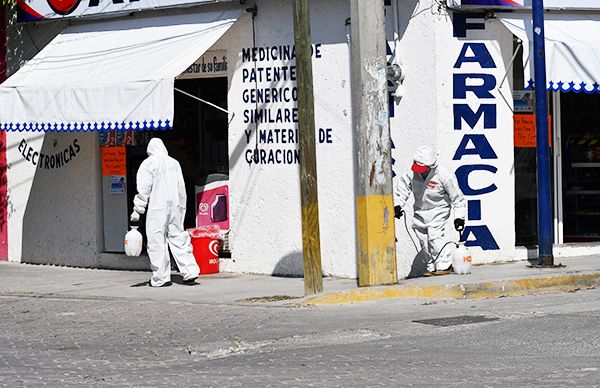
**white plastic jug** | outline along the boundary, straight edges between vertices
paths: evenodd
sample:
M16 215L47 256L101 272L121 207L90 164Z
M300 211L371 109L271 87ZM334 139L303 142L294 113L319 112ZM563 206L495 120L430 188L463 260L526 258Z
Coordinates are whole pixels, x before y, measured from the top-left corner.
M471 272L472 262L472 257L467 249L462 243L458 243L457 248L453 251L452 258L452 262L453 268L455 273L460 274L468 274Z
M138 230L138 226L131 226L131 230L125 234L124 245L125 252L127 256L139 256L141 253L143 245L143 238L142 234Z

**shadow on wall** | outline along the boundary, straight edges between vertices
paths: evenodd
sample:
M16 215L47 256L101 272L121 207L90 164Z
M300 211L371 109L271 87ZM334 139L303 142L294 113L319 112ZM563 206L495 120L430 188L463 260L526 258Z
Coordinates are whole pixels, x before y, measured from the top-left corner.
M31 159L24 158L25 162L31 165L23 179L32 180L32 184L23 218L22 239L22 262L33 263L64 265L82 267L97 267L96 202L96 185L95 146L97 141L95 133L50 133L45 136L41 149L35 144L24 144L26 156L31 151Z
M304 277L304 269L303 254L299 251L295 251L297 252L292 252L281 258L273 270L272 274L273 276L290 277Z
M419 9L420 4L420 0L411 0L409 1L405 1L399 4L398 11L398 26L396 27L388 28L387 31L391 31L396 30L399 40L401 40L405 33L408 27L411 20L416 17L425 12L434 12L433 9L437 4L435 4L430 7ZM386 12L393 12L393 8L390 6L386 8ZM393 35L388 37L389 40L393 40ZM392 13L392 21L394 16ZM413 10L409 12L409 10Z
M422 249L414 258L412 263L410 272L407 277L408 278L422 277L426 270L427 256Z

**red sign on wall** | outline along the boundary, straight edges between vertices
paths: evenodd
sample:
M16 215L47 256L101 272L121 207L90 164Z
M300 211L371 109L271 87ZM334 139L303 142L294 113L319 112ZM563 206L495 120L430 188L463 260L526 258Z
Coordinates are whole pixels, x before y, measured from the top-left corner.
M531 114L514 114L514 148L536 148L536 116ZM550 114L548 117L548 127L549 147L553 146L552 145L551 118Z
M102 147L102 176L126 176L126 147Z

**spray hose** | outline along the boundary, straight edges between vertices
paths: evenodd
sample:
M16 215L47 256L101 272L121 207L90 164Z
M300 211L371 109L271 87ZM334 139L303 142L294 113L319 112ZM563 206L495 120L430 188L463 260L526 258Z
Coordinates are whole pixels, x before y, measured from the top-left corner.
M404 219L404 223L406 231L412 243L415 248L417 255L420 251L420 250L417 246L409 230L407 223L407 218L405 215ZM457 249L460 245L456 242L452 241L448 241L440 250L435 258L432 263L436 263L439 257L443 251L446 247L447 246L451 244L454 244ZM459 235L459 243L461 239L461 231L458 231Z
M405 216L404 218L403 216L405 228L407 233L413 244L417 253L420 251L417 246L410 232L409 231L407 224L407 217Z

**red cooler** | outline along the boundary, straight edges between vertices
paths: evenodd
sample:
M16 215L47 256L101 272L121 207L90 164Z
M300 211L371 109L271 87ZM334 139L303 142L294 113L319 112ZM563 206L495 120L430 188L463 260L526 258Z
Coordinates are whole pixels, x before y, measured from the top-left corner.
M190 234L193 253L200 270L200 274L211 274L219 272L219 256L218 252L219 248L219 228L215 226L208 226L204 227L199 227L187 230Z

